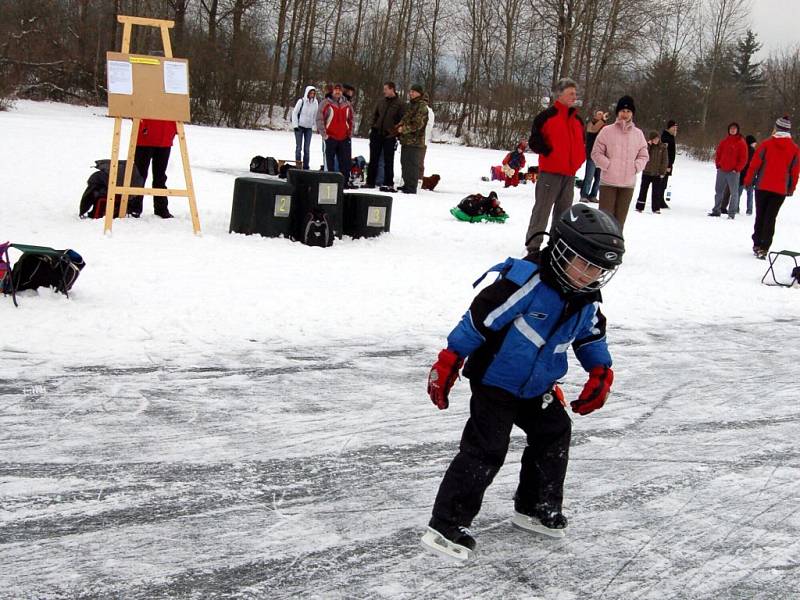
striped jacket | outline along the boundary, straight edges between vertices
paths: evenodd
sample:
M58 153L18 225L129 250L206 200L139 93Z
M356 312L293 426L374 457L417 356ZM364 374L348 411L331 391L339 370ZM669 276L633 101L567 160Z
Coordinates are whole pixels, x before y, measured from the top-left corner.
M459 323L448 336L448 348L463 358L468 357L464 372L465 377L483 384L501 388L521 398L534 398L548 391L556 381L565 375L568 369L566 353L570 346L586 372L599 365L610 367L612 363L605 337L605 319L599 309L600 293L576 294L567 299L542 279L543 273L533 262L510 258L489 270L501 271L498 279L479 293Z

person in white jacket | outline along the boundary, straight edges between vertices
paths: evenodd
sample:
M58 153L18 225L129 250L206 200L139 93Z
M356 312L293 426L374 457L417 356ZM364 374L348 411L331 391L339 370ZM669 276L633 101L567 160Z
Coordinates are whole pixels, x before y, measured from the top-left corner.
M428 145L431 143L434 120L435 120L433 111L429 103L427 107L428 119L425 131L425 147L422 152L420 163L419 180L423 179L425 170L424 163ZM426 93L425 98L428 102L428 97Z
M315 126L318 107L318 101L316 97L316 90L314 86L306 86L304 96L297 101L291 115L291 120L294 130L296 143L295 158L296 162L301 160L301 145L303 150L302 160L304 169L308 170L310 162L310 146L313 130Z

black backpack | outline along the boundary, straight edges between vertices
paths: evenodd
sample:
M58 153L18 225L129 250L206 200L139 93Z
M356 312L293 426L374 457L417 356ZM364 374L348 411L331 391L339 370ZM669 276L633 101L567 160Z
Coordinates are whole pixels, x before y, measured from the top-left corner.
M272 157L265 157L257 155L251 159L250 168L251 172L273 175L279 175L279 169L277 160Z
M70 249L59 255L24 252L14 265L12 273L12 284L15 291L45 287L51 287L67 296L85 263L80 254Z
M327 247L333 245L333 234L330 227L326 213L320 209L316 208L311 210L307 213L303 223L302 236L301 241L305 244L309 246Z

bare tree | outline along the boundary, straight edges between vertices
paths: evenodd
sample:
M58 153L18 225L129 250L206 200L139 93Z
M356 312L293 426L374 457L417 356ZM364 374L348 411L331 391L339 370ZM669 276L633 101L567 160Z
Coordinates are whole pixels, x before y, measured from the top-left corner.
M706 0L700 21L700 46L701 58L707 62L709 70L708 78L705 83L700 120L701 131L705 133L710 104L715 82L726 47L730 46L744 29L751 4L750 0Z

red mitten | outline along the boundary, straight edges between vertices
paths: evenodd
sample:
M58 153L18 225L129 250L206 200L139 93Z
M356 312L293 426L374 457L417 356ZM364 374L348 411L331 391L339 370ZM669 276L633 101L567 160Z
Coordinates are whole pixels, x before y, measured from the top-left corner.
M448 396L451 389L459 375L459 371L464 361L455 353L447 349L440 350L437 360L432 367L429 374L427 391L433 403L441 410L445 409L449 406Z
M589 378L577 400L571 402L572 411L584 415L588 414L602 407L608 397L613 380L613 372L611 368L600 366L593 367L589 374Z

